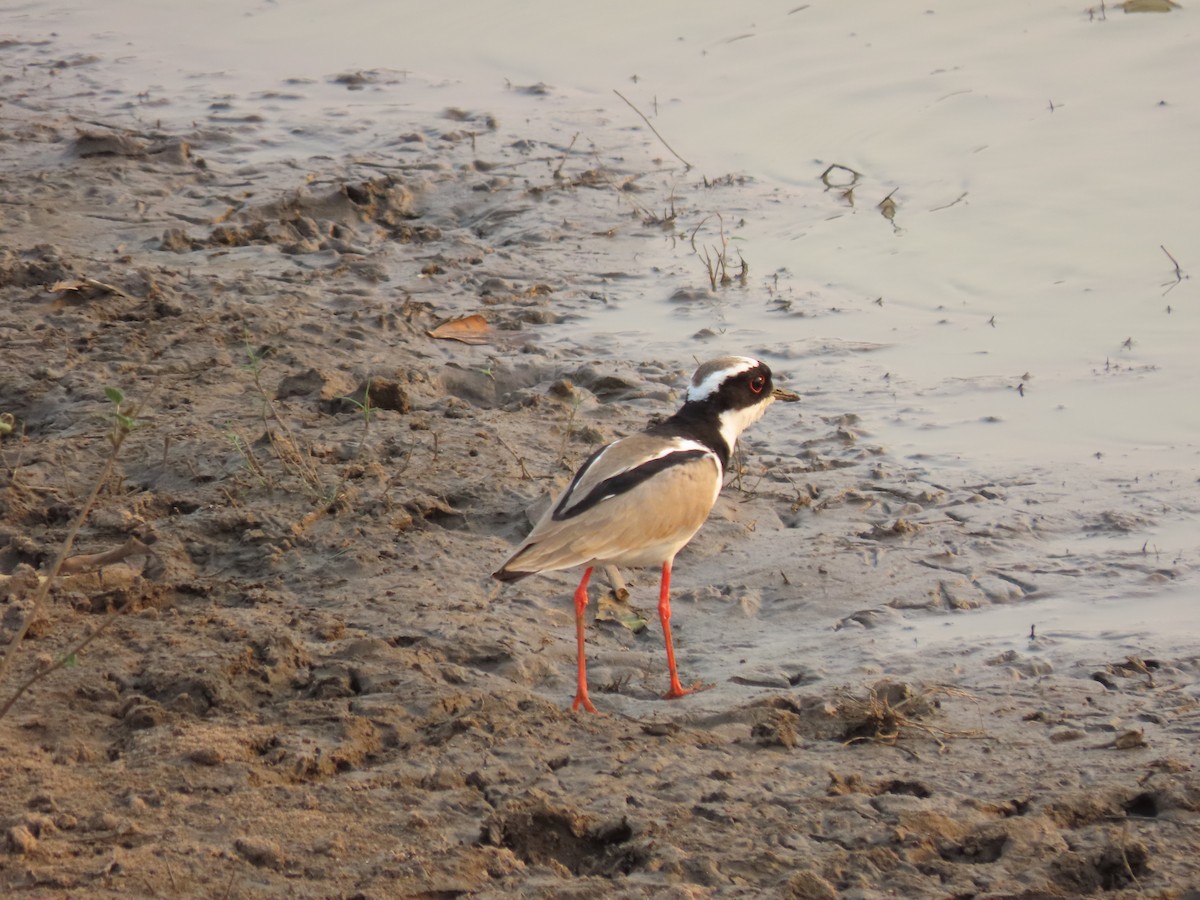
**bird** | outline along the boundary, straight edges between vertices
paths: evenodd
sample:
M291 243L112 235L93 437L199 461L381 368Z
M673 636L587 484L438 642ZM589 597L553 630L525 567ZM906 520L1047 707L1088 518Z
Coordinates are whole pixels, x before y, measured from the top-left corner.
M588 695L584 630L589 580L596 566L612 574L615 566L661 566L658 612L664 636L670 683L664 699L677 699L700 689L699 683L684 689L677 671L670 624L670 582L674 558L706 521L723 485L724 477L740 434L760 418L774 400L798 401L797 394L775 386L770 368L763 361L743 356L725 356L702 363L691 377L682 406L667 419L605 445L589 456L523 541L492 576L502 582L513 582L534 574L585 566L574 596L577 651L577 692L571 709L597 712Z

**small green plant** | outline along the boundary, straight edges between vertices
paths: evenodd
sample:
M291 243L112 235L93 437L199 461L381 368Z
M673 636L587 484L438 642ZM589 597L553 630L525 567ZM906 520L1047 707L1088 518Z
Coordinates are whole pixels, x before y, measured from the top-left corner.
M269 348L260 348L256 350L251 346L250 333L245 329L242 336L248 360L242 367L250 372L257 388L262 392L262 387L260 379L264 366L264 357L269 352Z
M106 398L112 403L113 408L110 414L112 421L112 429L109 434L109 442L117 449L128 435L140 426L136 419L137 408L126 403L126 398L120 389L113 387L106 387L104 391Z
M142 426L137 418L141 404L130 404L118 388L105 388L104 393L112 408L107 417L111 424L107 435L110 449L92 489L69 528L60 550L44 577L40 578L30 607L20 627L10 640L4 655L0 660L0 690L4 687L10 670L22 647L22 643L30 627L41 612L53 583L63 566L85 521L114 469L122 447L129 435ZM0 704L0 718L7 714L29 687L58 669L77 665L79 653L116 620L113 612L108 619L49 666L38 670L17 686L10 696Z
M352 396L347 395L341 398L351 404L359 410L363 418L364 424L364 431L369 432L370 425L371 421L377 410L371 404L371 390L372 378L368 377L363 388L363 398L361 401Z

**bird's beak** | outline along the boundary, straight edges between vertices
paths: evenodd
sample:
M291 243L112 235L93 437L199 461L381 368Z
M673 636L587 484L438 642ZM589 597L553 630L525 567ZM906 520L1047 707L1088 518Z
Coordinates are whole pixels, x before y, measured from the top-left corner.
M789 402L796 402L800 400L800 395L782 388L775 387L773 391L773 399Z

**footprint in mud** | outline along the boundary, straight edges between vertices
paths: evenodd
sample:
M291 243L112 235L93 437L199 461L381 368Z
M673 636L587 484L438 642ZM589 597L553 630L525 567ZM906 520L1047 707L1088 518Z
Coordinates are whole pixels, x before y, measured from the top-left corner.
M602 823L592 822L573 809L554 807L543 793L534 790L529 797L513 803L498 811L483 825L480 843L508 848L526 864L547 866L554 869L564 869L576 876L598 875L605 876L625 875L646 865L650 855L645 847L632 842L634 830L626 820Z

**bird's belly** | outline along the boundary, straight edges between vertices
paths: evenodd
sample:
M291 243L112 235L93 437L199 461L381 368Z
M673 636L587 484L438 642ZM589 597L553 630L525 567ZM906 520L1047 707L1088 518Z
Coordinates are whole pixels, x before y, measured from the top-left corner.
M649 546L644 546L601 558L597 557L592 561L592 565L610 565L634 567L656 566L673 559L682 547L688 543L694 533L682 537Z

